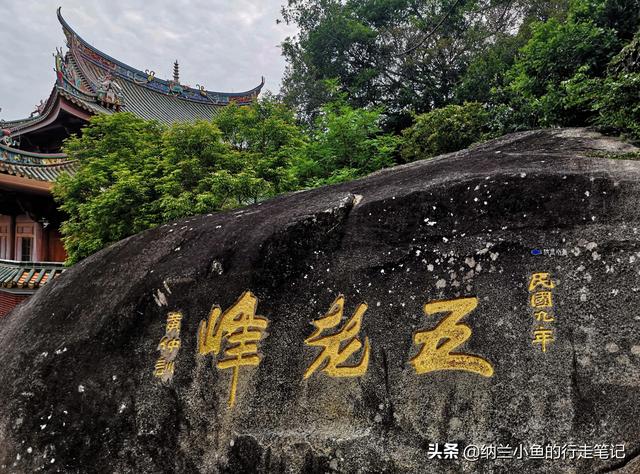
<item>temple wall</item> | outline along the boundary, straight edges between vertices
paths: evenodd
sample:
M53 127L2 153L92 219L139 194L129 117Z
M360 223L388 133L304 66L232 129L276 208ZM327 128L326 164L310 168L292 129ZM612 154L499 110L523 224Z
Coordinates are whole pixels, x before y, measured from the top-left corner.
M46 232L47 236L47 254L46 260L52 262L62 262L66 260L67 254L64 248L62 241L60 232L56 229L51 229Z
M0 215L0 259L11 259L13 255L13 246L14 238L13 234L14 230L14 226L13 217L5 215Z
M3 317L10 312L13 308L26 299L31 295L26 295L14 294L3 291L0 291L0 318Z
M38 222L34 221L26 215L11 216L7 215L0 215L0 259L22 261L36 261L63 262L67 257L58 229L49 226L45 228Z

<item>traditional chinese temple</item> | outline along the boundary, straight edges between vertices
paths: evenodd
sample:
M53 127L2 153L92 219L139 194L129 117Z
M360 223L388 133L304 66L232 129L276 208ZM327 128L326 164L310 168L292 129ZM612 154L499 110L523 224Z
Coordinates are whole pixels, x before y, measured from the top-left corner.
M166 80L158 78L154 71L136 69L109 56L82 39L67 23L58 8L57 14L66 38L67 51L57 50L55 54L55 83L48 98L42 101L27 119L0 122L0 317L10 311L13 307L64 271L63 263L66 257L59 230L63 217L56 206L51 193L53 183L62 172L73 173L76 164L61 152L63 140L79 131L94 114L128 111L140 117L168 123L212 118L221 108L230 103L248 104L258 96L265 80L249 91L236 93L210 91L199 85L194 88L180 82L178 61L173 64L173 78Z

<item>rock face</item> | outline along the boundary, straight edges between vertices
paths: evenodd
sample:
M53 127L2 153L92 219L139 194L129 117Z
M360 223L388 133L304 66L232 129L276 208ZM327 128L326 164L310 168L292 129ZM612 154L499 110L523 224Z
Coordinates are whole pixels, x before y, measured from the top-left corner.
M629 152L635 148L581 129L519 133L461 152L386 170L355 182L284 196L237 211L190 218L131 237L78 264L0 321L0 461L2 472L83 472L136 473L183 472L532 472L640 472L640 162L593 155Z

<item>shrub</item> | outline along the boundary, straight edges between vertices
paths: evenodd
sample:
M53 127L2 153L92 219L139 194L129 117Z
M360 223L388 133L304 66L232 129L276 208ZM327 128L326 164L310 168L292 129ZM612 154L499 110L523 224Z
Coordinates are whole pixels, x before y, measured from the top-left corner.
M498 117L498 114L493 115L491 109L481 103L469 102L462 105L450 105L416 116L414 125L403 132L404 141L400 152L404 160L411 161L434 156L463 149L474 143L491 138L498 133L492 127L500 127L500 119L494 123L491 118ZM503 114L504 109L500 109Z
M534 25L532 39L519 51L519 57L507 75L511 79L505 91L525 121L532 122L539 126L570 126L583 125L588 118L584 116L581 110L570 108L563 82L571 80L578 72L591 78L604 77L608 63L620 46L615 31L597 25L590 21L577 22L572 19L564 23L554 19Z
M598 114L594 122L608 131L622 134L631 139L640 140L640 100L640 73L623 73L616 76L607 78L601 82L600 92L595 100L594 108Z

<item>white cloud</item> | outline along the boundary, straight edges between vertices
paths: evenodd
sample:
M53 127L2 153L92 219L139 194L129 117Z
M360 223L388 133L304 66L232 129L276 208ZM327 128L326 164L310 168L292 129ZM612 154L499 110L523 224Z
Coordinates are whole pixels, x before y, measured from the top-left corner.
M174 59L179 59L181 82L192 85L202 84L210 90L234 92L250 89L259 83L261 75L266 77L266 89L278 91L285 64L278 45L285 37L296 33L292 27L274 22L280 15L281 0L157 0L152 2L141 0L24 0L19 2L5 2L0 20L0 35L3 52L0 56L0 118L13 119L28 116L40 99L48 97L55 80L52 54L65 40L56 17L56 7L60 5L65 18L80 36L105 53L141 70L154 70L159 77L171 78Z

